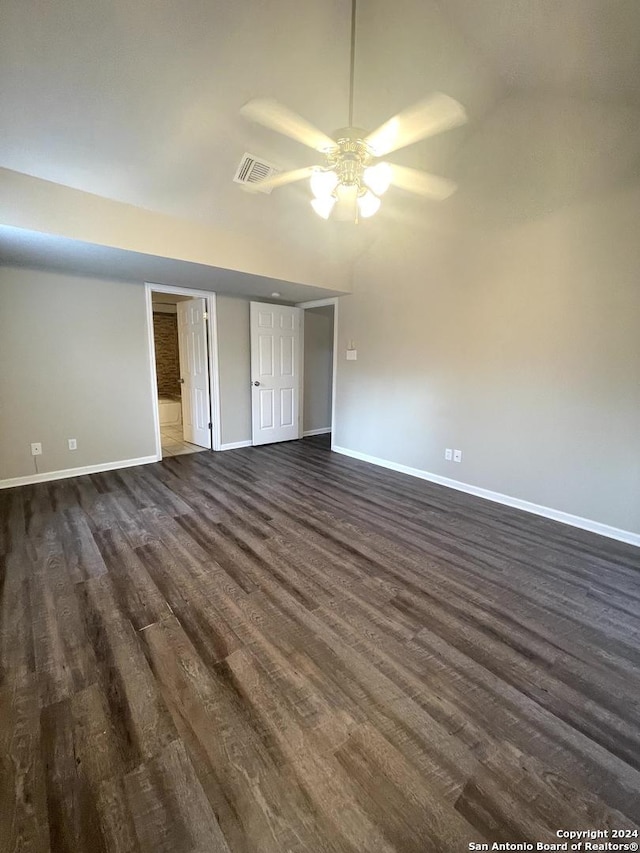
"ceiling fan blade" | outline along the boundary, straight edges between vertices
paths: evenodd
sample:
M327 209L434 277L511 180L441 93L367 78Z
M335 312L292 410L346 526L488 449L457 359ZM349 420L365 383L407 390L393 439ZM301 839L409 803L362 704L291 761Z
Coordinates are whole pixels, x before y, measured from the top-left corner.
M388 164L391 168L391 183L395 186L413 193L437 200L444 200L454 193L457 188L456 183L448 179L415 169L404 167L394 164Z
M441 93L436 94L404 110L386 122L367 136L366 141L376 157L384 156L389 153L441 132L465 123L467 118L464 108L454 99Z
M326 134L315 127L298 114L273 99L253 99L241 108L241 114L246 118L282 134L323 153L336 147L336 143Z
M311 176L319 167L315 166L308 166L302 168L281 173L269 178L250 184L245 185L247 189L251 190L274 189L287 184L302 180Z

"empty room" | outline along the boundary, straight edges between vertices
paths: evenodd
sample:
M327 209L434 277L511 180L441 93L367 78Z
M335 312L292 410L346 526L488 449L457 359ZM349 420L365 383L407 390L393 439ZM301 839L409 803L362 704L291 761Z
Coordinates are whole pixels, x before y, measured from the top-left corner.
M640 832L640 6L637 0L185 0L2 0L0 27L0 853L461 853L474 850L637 851Z

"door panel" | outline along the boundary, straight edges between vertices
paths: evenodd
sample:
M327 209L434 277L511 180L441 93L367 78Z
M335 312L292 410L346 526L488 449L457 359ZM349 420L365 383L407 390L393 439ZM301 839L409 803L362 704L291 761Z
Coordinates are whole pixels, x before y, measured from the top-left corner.
M273 377L274 373L273 368L273 345L274 343L272 335L260 334L258 339L259 341L259 374L264 377Z
M301 309L283 306L252 302L250 306L251 329L252 405L252 432L254 445L300 438L299 406L301 378L300 355L300 335Z
M201 297L177 302L180 365L182 388L183 434L184 440L202 447L211 448L209 377L206 307L206 300Z
M294 370L295 356L294 352L295 342L293 337L280 337L280 375L283 377L292 377Z
M273 429L274 425L274 393L273 389L261 389L259 391L260 419L260 429Z
M282 426L293 426L294 422L294 396L291 388L283 388L280 392L280 399L281 421Z

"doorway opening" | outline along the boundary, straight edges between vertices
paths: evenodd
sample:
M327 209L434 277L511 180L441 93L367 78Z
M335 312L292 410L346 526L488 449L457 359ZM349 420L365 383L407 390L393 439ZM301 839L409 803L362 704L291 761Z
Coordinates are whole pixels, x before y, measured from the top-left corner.
M156 426L156 447L158 459L215 449L219 430L214 428L219 422L217 415L217 365L215 339L215 295L207 292L171 288L159 285L147 285L147 304L154 407Z
M302 304L304 336L303 351L303 437L326 436L326 443L332 443L335 409L335 394L337 343L337 320L338 302L336 297Z

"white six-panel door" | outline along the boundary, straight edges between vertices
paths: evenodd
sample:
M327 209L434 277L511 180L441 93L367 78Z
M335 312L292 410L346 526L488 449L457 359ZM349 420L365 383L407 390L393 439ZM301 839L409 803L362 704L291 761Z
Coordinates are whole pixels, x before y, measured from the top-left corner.
M204 298L194 298L177 302L178 332L182 395L183 434L185 441L207 448L211 447L209 378L206 318L206 302Z
M301 384L300 339L301 309L292 307L250 302L252 407L252 443L256 445L300 438L300 390Z

